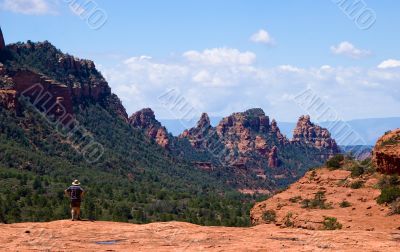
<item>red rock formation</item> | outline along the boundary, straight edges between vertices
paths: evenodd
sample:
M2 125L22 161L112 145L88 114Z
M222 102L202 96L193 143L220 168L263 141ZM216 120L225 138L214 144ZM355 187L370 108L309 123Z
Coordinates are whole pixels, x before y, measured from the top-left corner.
M351 233L360 230L368 230L373 233L371 229L380 230L392 230L400 227L400 219L398 215L391 215L390 205L379 205L375 200L381 193L380 189L376 188L376 184L383 175L379 174L365 174L361 177L355 178L351 176L351 172L346 170L330 170L326 168L320 168L308 172L307 174L283 191L278 193L264 201L256 203L250 211L250 217L253 224L262 224L269 221L265 218L265 213L272 210L275 214L273 226L277 225L281 228L289 227L293 232L297 232L296 228L309 229L324 229L323 221L328 216L337 218L337 222L342 224L347 233ZM315 199L317 194L323 192L326 199L325 203L328 208L304 208L303 201ZM354 189L349 186L353 182L360 180L364 182L362 188ZM351 207L342 207L344 201L350 202Z
M280 132L279 128L274 120L269 125L269 117L265 115L262 109L255 108L239 113L235 113L222 119L218 125L214 128L210 125L207 114L203 114L196 127L185 131L179 136L182 138L187 138L192 145L197 149L206 150L211 146L218 146L224 150L218 154L221 160L228 165L241 169L245 169L249 168L256 171L267 164L270 160L270 167L278 167L277 147L271 153L270 150L275 144L287 144L290 142Z
M275 135L281 144L287 144L288 142L287 138L280 132L280 130L277 125L277 123L274 118L271 122L270 131L271 133Z
M72 99L70 89L66 86L49 79L43 76L27 70L19 71L12 77L15 84L15 89L18 97L23 96L29 98L32 104L36 106L40 110L48 115L54 115L58 117L63 117L69 115L73 115L73 110Z
M378 140L374 148L372 157L378 171L382 173L389 174L393 174L395 173L400 174L400 128L395 130L394 130L387 133Z
M128 123L128 116L125 108L122 104L121 100L119 99L117 95L113 94L111 96L110 102L109 106L113 108L117 115L126 122Z
M4 49L5 47L5 43L3 35L1 28L0 26L0 50Z
M270 150L272 151L268 154L268 166L271 168L277 168L278 166L278 158L277 154L278 152L278 148L276 146L272 146L274 147Z
M158 144L164 148L168 149L170 144L169 136L165 127L162 126L161 123L156 120L155 115L151 108L145 108L131 115L128 120L129 124L135 128L143 129L149 137L154 140Z
M204 145L207 140L209 132L212 128L209 117L207 113L203 113L200 118L198 122L196 127L186 130L178 137L183 138L187 138L193 147L198 148L200 148Z
M328 130L312 123L310 120L310 116L306 115L300 117L294 130L292 142L299 143L309 144L319 149L327 150L325 155L330 156L340 152L334 139L332 139L330 134Z
M255 141L255 149L262 155L266 155L269 150L266 139L261 136L256 136Z
M112 94L107 82L104 79L97 71L93 62L88 60L81 60L57 51L56 58L59 54L59 65L53 65L49 66L50 71L55 71L62 70L71 73L68 77L64 77L67 84L74 80L74 85L65 85L49 78L44 75L27 70L16 70L8 71L4 65L0 63L0 88L5 89L11 89L15 91L17 98L22 95L27 96L36 107L50 115L54 115L59 118L67 114L73 115L73 104L77 105L81 104L84 100L89 99L110 108L126 122L128 117L118 97ZM42 49L53 51L56 50L49 42L35 43L28 42L24 44L14 44L9 47L17 53L23 48L30 48L31 50ZM8 96L6 97L3 93L2 100L8 99L1 104L8 103L5 107L14 108L19 107L17 103L18 99L12 99ZM82 78L82 82L76 81ZM12 100L16 103L11 105Z

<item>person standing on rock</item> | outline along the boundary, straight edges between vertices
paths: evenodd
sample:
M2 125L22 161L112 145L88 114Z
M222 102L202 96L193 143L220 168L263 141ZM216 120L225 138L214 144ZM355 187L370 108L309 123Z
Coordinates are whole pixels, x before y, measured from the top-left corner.
M83 197L85 191L80 187L80 183L78 180L74 180L71 186L67 188L64 192L65 192L66 196L70 198L71 215L71 219L72 221L76 220L80 220L80 209L81 201Z

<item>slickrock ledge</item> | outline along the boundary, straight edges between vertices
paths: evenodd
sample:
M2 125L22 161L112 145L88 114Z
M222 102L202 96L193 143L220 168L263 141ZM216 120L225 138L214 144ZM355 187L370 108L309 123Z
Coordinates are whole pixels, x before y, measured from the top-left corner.
M181 222L155 223L143 225L109 222L92 222L88 221L74 222L67 220L62 220L45 223L32 223L4 224L0 225L0 242L1 250L6 251L304 251L397 251L400 240L400 230L372 231L353 230L317 231L301 229L285 229L272 225L260 225L248 228L214 227L207 227Z

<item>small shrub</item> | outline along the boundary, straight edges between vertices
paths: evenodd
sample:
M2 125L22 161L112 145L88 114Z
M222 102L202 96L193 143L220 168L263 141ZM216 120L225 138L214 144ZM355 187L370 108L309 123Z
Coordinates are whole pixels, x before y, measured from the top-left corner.
M386 203L390 203L394 201L398 198L400 197L400 188L392 186L388 187L386 187L381 190L381 194L377 199L377 203L381 204Z
M325 193L324 191L319 191L315 194L314 199L305 199L301 202L302 206L302 208L306 208L317 209L315 208L323 209L327 209L331 208L331 206L330 204L326 204L326 200Z
M294 196L296 197L292 197L288 200L291 201L289 202L296 203L302 199L302 197L300 196Z
M394 135L396 136L393 136L390 138L382 142L381 141L381 146L391 145L395 145L400 142L400 136L398 135Z
M382 189L390 187L394 187L399 185L400 183L399 177L398 175L394 175L390 176L386 175L379 180L378 185L379 188Z
M353 189L357 189L361 188L364 184L364 181L358 180L355 181L350 184L351 189L352 188Z
M350 207L351 205L351 203L345 200L344 200L338 205L342 208Z
M267 223L271 223L276 221L276 212L273 210L266 210L268 211L264 212L263 216L263 220Z
M391 203L390 209L391 209L389 214L392 215L396 214L400 214L400 198L397 198L396 200Z
M287 190L288 188L288 186L281 188L277 190L276 189L276 194L282 193L283 192Z
M337 220L337 218L333 217L324 217L324 223L323 221L324 230L333 230L340 229L342 228L342 224L340 224Z
M312 170L312 172L310 174L309 180L312 181L310 180L314 180L317 175L316 171L314 170Z
M364 172L365 172L363 167L358 165L357 163L356 165L355 165L350 169L351 173L351 177L358 177L364 174Z
M305 208L311 208L311 200L309 199L304 199L301 203L302 206L300 207Z
M292 215L294 215L290 212L289 211L285 217L284 225L287 227L294 227L294 222L292 220Z
M343 179L339 180L336 184L338 186L343 186L347 183L347 179Z
M364 167L364 174L372 174L376 173L376 168L373 163L372 164L371 162L367 165L362 166Z
M326 166L330 169L332 170L337 169L339 169L341 167L341 163L344 159L344 156L342 154L338 154L331 158L326 162Z

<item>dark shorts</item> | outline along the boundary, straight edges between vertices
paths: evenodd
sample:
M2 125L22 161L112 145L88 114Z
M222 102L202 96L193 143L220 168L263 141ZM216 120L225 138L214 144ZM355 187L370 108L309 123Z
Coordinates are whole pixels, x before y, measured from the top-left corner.
M81 203L80 201L71 201L71 205L70 203L71 208L74 207L80 207Z

